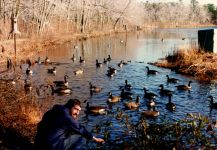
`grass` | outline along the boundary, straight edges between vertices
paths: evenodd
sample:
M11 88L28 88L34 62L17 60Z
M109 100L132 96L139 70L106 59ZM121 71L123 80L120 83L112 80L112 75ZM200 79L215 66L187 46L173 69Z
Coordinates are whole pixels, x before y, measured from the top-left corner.
M209 82L216 80L217 80L217 54L211 53L207 53L203 51L200 51L196 49L192 49L188 50L183 50L173 51L173 53L167 55L165 59L157 61L158 62L152 63L155 65L159 67L169 68L176 71L176 72L194 77L195 78L200 81Z

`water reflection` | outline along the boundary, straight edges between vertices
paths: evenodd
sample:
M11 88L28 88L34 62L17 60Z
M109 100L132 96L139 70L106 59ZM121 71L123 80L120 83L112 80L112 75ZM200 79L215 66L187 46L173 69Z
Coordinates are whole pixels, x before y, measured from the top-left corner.
M70 98L77 98L82 101L87 100L92 104L107 106L108 92L112 92L113 95L120 95L121 91L119 87L124 85L126 78L133 87L132 91L134 99L138 94L141 98L139 108L135 110L125 110L123 103L128 100L123 100L118 103L113 105L110 111L116 114L118 109L121 109L125 114L129 115L132 122L137 122L140 116L140 112L147 109L146 101L143 90L144 87L158 95L156 99L157 108L160 112L160 116L155 119L150 119L151 122L161 122L164 117L171 120L177 120L186 116L187 113L199 112L205 115L209 115L211 119L216 119L217 114L217 110L213 110L210 114L209 102L207 99L208 95L213 95L217 100L216 88L216 84L210 84L200 83L193 79L176 73L168 69L164 69L149 65L146 63L155 61L159 58L162 58L175 48L192 44L192 42L197 42L195 39L197 35L195 30L170 30L159 30L149 33L145 33L141 32L136 34L132 33L127 35L123 34L90 39L76 43L76 49L74 44L69 43L51 48L38 56L43 57L47 56L54 62L60 62L59 65L43 66L45 65L36 65L33 69L34 73L30 80L38 87L43 84L46 84L55 80L62 80L64 75L68 74L69 87L72 88L72 94L65 96L54 95L53 98L56 103L64 103ZM82 112L80 120L87 125L90 129L104 120L109 120L114 124L114 128L111 129L114 137L120 135L125 131L122 131L118 120L113 117L113 115L94 116L90 115L86 117L85 116L84 112ZM168 101L168 96L160 96L159 84L163 84L165 88L173 91L172 101L176 104L176 110L173 112L166 110L166 104ZM187 84L189 80L193 80L191 91L178 91L175 86L179 84L168 84L167 81L166 75L180 79L180 84ZM103 64L103 68L96 68L96 59L103 63L103 59L108 57L110 54L112 59L109 64ZM90 94L89 82L102 88L102 92ZM117 74L111 78L106 75L109 66L113 67L117 69ZM159 74L152 76L148 76L147 73L146 66L148 66L152 69L157 70ZM57 72L55 76L47 73L47 68L51 68L52 66L56 66ZM128 61L132 61L120 68L117 64L122 60ZM83 68L83 74L75 75L73 72L78 68ZM80 64L78 61L80 56L86 60L86 64ZM69 60L75 54L76 61ZM83 111L85 108L86 104L82 103Z

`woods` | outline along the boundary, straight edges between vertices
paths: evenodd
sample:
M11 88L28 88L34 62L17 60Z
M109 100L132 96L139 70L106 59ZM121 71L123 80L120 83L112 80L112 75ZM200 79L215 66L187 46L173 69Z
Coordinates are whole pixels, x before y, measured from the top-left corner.
M130 0L77 0L13 0L9 1L5 0L0 0L0 19L1 39L4 40L8 38L12 27L12 18L16 18L18 22L18 30L22 33L19 37L25 38L44 37L52 35L83 33L87 34L95 32L109 32L131 30L135 30L139 28L171 26L171 27L196 25L207 24L211 23L213 16L212 11L209 11L212 5L208 7L201 6L196 0L192 0L190 5L186 5L180 0L179 2L159 3L142 2Z

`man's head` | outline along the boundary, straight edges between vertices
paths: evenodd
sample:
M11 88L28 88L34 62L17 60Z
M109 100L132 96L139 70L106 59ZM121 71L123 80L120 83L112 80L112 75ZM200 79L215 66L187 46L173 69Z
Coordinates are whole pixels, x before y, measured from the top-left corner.
M80 111L81 111L81 102L77 99L72 99L68 100L68 101L65 105L65 107L69 109L72 117L75 119L77 119Z

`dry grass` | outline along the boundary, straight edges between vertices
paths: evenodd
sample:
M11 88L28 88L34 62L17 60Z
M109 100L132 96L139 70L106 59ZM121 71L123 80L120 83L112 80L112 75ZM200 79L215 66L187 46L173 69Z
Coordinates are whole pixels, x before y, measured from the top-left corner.
M175 51L171 54L167 55L165 59L155 62L154 65L161 67L170 68L178 72L179 73L188 75L192 76L201 81L204 81L209 82L217 79L217 55L213 53L206 53L202 51L200 51L196 49L192 49L188 50L181 50Z
M49 110L48 105L51 105L49 104L43 103L43 105L40 104L37 98L37 94L33 91L31 93L27 94L25 93L24 89L16 89L16 87L9 82L2 80L0 82L0 149L32 149L33 147L33 143L36 132L37 123L41 120L43 114L48 108Z

